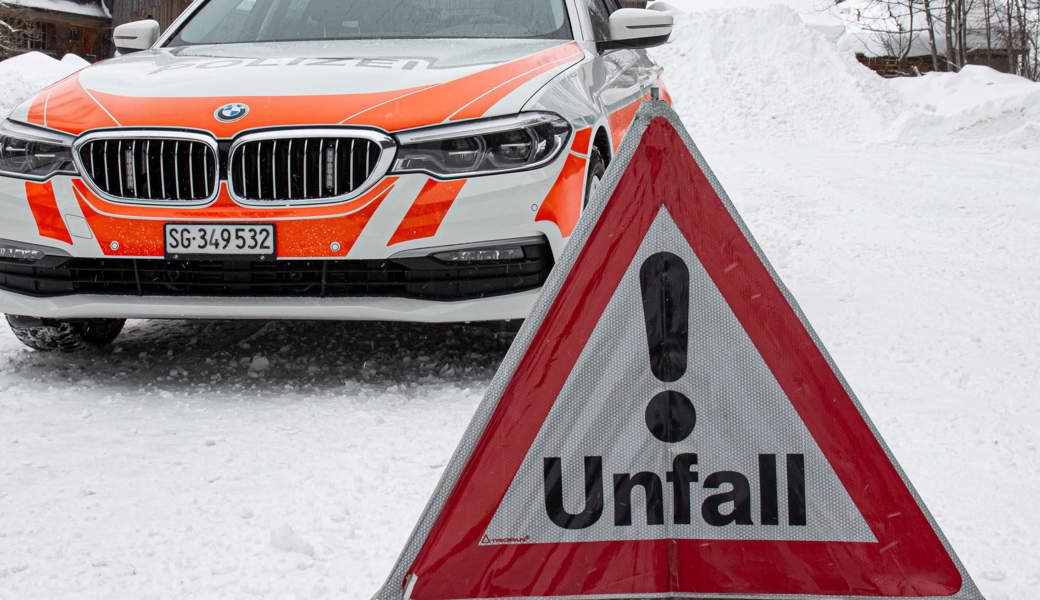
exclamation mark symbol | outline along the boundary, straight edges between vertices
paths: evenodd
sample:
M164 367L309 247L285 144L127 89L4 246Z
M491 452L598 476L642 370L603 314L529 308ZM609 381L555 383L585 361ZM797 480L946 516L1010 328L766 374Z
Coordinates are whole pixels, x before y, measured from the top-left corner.
M680 257L670 253L656 253L642 264L640 276L651 370L654 376L663 383L674 383L684 376L688 368L689 343L690 275L688 267ZM697 417L694 405L685 395L677 391L669 390L658 394L650 401L645 414L647 428L656 438L666 443L677 443L689 438L696 425Z

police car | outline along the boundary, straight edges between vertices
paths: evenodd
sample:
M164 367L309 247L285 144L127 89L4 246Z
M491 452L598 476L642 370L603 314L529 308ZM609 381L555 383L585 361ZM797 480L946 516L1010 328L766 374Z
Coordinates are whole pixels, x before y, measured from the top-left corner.
M165 33L154 20L118 26L114 35L120 56L82 70L23 103L0 126L0 307L19 339L35 349L69 351L112 343L128 318L393 320L423 322L494 322L524 319L641 103L654 96L668 101L659 69L644 49L668 41L673 17L653 7L625 8L611 0L196 0Z

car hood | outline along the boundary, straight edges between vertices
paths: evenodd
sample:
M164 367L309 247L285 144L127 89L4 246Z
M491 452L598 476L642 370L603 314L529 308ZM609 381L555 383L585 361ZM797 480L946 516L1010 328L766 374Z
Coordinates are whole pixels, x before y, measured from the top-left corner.
M206 130L224 139L244 130L275 126L352 124L394 131L450 121L516 113L549 80L585 56L576 43L556 40L379 40L365 41L236 44L151 50L113 59L88 68L40 93L12 115L15 119L75 134L94 129L118 127L178 127ZM231 123L217 119L217 112L227 104L248 105L246 115Z

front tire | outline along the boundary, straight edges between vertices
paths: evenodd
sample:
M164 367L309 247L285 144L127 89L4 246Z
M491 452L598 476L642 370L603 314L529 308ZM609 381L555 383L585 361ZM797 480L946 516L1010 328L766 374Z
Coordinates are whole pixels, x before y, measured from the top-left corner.
M118 337L125 325L125 319L98 319L67 321L44 320L8 315L7 320L14 335L21 343L37 351L70 353L108 346Z

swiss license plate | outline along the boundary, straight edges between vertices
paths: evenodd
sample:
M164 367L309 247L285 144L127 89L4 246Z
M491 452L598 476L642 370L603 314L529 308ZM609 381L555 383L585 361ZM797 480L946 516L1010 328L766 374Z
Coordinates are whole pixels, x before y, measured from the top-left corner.
M175 259L187 257L224 257L228 256L247 257L258 259L267 259L275 257L275 226L270 224L260 225L216 224L167 224L165 228L165 248L167 257Z

